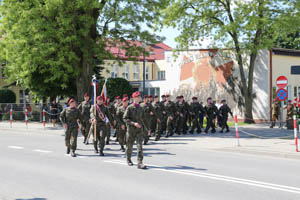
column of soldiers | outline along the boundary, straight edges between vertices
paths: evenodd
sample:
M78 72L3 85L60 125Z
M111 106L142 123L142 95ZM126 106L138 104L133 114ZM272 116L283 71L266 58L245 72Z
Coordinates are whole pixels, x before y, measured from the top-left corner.
M193 134L195 130L199 134L202 132L204 117L208 120L204 132L207 133L211 129L212 133L216 132L216 120L219 116L219 122L222 133L225 128L227 133L230 130L227 124L228 116L233 114L224 99L219 110L209 97L205 106L199 102L197 97L193 97L190 104L185 101L183 96L178 96L175 102L171 101L170 95L161 95L161 102L156 94L154 97L145 95L142 102L140 102L140 93L136 92L132 94L131 104L128 95L123 95L123 99L119 96L112 102L108 99L104 102L101 96L97 96L95 106L93 106L88 94L84 94L84 100L76 108L76 103L74 99L70 99L68 108L63 111L60 116L62 121L65 125L66 131L66 136L65 141L68 153L75 157L75 152L77 144L78 126L78 120L81 125L81 131L84 138L83 142L87 145L92 134L95 153L104 156L104 147L109 144L110 140L111 129L115 130L116 142L119 142L121 151L126 152L127 162L129 166L133 165L131 158L133 144L136 140L137 145L138 165L139 170L147 168L143 163L143 150L142 145L148 144L150 136L155 136L155 141L159 141L164 133L166 138L176 134L187 134L189 128L188 123L190 127L189 133Z

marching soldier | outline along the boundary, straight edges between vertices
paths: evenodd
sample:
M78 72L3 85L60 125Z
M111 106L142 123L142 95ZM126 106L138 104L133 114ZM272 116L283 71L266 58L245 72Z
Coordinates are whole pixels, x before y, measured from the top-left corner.
M186 134L186 130L185 127L187 112L188 110L186 108L186 104L185 106L184 100L181 95L180 97L179 95L179 100L177 104L177 110L176 108L177 116L177 121L176 134L180 135L180 134L182 130L183 134Z
M152 114L150 120L151 118L150 129L151 133L155 133L156 131L157 120L156 115ZM153 96L151 95L149 95L149 99L148 101L153 107Z
M205 107L206 116L207 120L207 125L204 132L207 133L210 128L212 129L211 132L214 133L216 132L215 127L215 126L214 122L213 122L216 116L216 110L212 102L212 98L210 96L207 100L207 105Z
M200 128L201 128L205 127L203 126L205 113L205 108L204 111L204 112L199 114L199 120ZM204 108L203 103L204 102L200 102L200 105Z
M220 133L224 133L223 132L226 127L226 132L230 132L229 127L227 123L228 119L228 114L229 114L233 117L232 111L231 110L228 105L227 106L226 100L222 100L221 102L221 106L219 110L219 113L221 121L222 126L221 129Z
M162 99L160 103L161 105L162 111L163 109L162 115L162 119L161 124L162 132L166 131L167 118L165 109L164 105L166 101L166 96L164 95L161 96Z
M81 124L81 130L83 137L84 135L84 139L83 143L88 144L88 134L91 126L90 121L90 114L91 104L92 106L88 93L85 93L84 96L84 100L78 107L83 117L83 120Z
M115 119L116 111L114 106L113 103L110 102L110 98L108 97L107 96L106 103L107 104L105 104L108 110L112 117L112 119L116 120ZM106 145L108 145L110 140L111 132L111 126L109 122L109 121L106 120L107 130L106 141Z
M114 110L117 110L120 105L121 107L122 102L121 101L120 96L116 96L118 97L115 97L114 106ZM116 137L116 140L114 141L118 142L119 138L118 137L118 130L116 130L114 136L112 137Z
M159 140L161 136L163 131L162 128L163 115L164 107L162 107L161 101L160 103L157 95L154 98L154 103L153 101L152 106L154 107L155 115L157 116L156 120L157 118L156 128L155 137L155 141L158 141Z
M97 99L97 104L91 108L90 114L91 120L94 122L92 123L96 123L96 138L94 138L94 145L95 153L98 153L98 146L96 145L99 145L100 151L100 156L104 156L103 149L104 151L105 143L105 139L107 132L106 121L106 117L107 117L110 123L115 125L116 123L117 122L113 121L112 117L108 110L104 105L104 104L102 96L98 96ZM93 127L93 134L95 130L94 131L95 125Z
M117 128L119 135L119 143L121 147L121 151L124 152L125 152L125 148L124 147L126 140L126 133L127 129L126 128L126 124L123 118L125 112L128 106L129 101L127 96L122 99L122 106L119 106L117 112L116 111Z
M200 113L205 114L205 111L202 105L198 102L198 98L197 97L193 97L192 99L193 101L190 105L190 113L192 121L191 120L192 125L190 133L193 134L196 127L197 129L197 133L200 134L202 132L201 129L199 121L199 115Z
M184 100L184 96L181 96L181 100L183 103L185 108L186 114L186 116L184 118L183 129L183 133L186 134L188 129L187 123L189 116L190 118L189 113L190 107L188 103Z
M276 124L277 119L279 122L279 117L281 113L280 107L281 108L279 100L278 102L276 98L273 100L272 108L271 106L272 119L270 128L273 128Z
M137 157L138 163L137 168L140 169L144 169L148 168L143 164L143 149L142 145L144 136L143 135L143 124L142 120L144 117L144 112L143 108L139 106L140 93L137 91L132 94L133 100L133 104L129 105L126 110L124 114L123 118L126 123L127 127L126 138L126 151L127 163L129 166L133 166L133 161L132 163L131 158L133 147L134 142L136 141L137 147Z
M144 114L142 119L144 132L144 145L146 145L148 143L150 135L151 129L150 131L151 123L151 119L152 115L155 115L153 106L152 105L149 101L149 97L146 95L145 94L143 102L144 100L144 102L140 104L141 108L144 110L145 114Z
M61 122L64 124L64 128L66 129L65 136L65 144L67 148L67 154L69 154L71 149L71 155L72 157L76 157L75 150L76 152L77 146L78 126L77 120L78 122L78 119L81 123L82 124L83 119L79 109L76 108L76 103L74 99L72 98L68 101L69 106L61 112L60 117Z
M289 129L293 129L293 123L294 109L294 105L293 105L291 100L288 100L288 105L284 108L287 109L286 122L288 130Z
M174 124L176 108L175 103L171 101L170 96L168 93L166 96L166 101L164 105L165 107L166 116L167 116L166 138L168 138L168 137L173 135Z

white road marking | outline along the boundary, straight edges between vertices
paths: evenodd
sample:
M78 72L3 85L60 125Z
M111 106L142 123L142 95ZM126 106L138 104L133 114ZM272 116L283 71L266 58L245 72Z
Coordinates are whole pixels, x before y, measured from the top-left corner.
M154 165L147 165L150 167L158 167L156 168L152 168L153 170L166 171L172 173L174 173L186 175L193 176L210 179L241 184L247 185L264 188L269 189L286 192L298 194L300 194L300 188L288 186L269 183L265 182L257 181L246 179L239 178L220 175L214 174L205 173L188 170L174 169L166 169L160 166ZM118 160L106 160L108 161L103 161L105 162L123 165L127 165L126 161Z
M17 149L24 149L24 147L16 146L8 146L8 148Z
M52 153L52 151L50 151L44 150L36 149L32 151L43 153Z

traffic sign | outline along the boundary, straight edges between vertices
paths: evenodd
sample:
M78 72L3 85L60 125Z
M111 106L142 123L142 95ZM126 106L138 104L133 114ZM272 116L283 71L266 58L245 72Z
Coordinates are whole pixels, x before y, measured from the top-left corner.
M287 99L288 95L288 94L287 90L286 90L282 88L278 90L277 90L276 94L276 98L280 101L283 101Z
M279 76L276 81L276 86L279 88L285 88L288 84L288 79L284 76Z

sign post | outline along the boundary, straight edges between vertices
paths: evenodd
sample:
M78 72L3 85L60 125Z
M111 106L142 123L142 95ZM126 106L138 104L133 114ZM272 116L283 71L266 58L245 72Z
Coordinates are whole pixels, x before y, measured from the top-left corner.
M288 79L284 76L279 76L276 80L276 84L277 88L279 88L276 93L276 97L280 102L281 100L281 112L280 123L280 127L283 128L283 110L284 102L287 98L288 97L288 93L286 89L285 89L288 84Z

